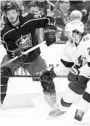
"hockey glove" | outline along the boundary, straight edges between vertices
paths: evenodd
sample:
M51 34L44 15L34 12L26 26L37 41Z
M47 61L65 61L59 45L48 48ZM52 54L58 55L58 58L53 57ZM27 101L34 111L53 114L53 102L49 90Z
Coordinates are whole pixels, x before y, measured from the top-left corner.
M10 58L13 58L17 56L19 57L21 54L21 50L19 49L17 49L11 52L8 52Z
M82 56L79 56L77 61L75 63L75 68L77 68L77 69L81 67L82 67L84 60Z
M68 80L71 81L76 81L78 79L79 71L75 66L71 68L71 70L68 75Z
M24 55L21 49L16 49L12 54L11 58L15 58L13 57L17 56L22 60L26 60L24 59L28 56L26 55Z
M75 65L71 68L71 70L68 75L68 80L70 81L74 81L78 79L79 70L78 70L81 66L82 68L82 66L85 61L83 61L87 59L83 58L85 57L79 56L76 62L75 61Z
M56 43L56 34L55 36L56 32L56 27L53 25L47 25L44 31L44 39L46 42L47 46L49 46L53 44L55 41Z

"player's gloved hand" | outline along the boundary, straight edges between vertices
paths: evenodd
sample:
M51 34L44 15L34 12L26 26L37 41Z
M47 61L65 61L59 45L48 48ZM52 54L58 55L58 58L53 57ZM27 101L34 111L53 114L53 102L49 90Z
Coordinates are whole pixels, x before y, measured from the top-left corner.
M56 34L55 36L56 32L56 27L53 25L47 25L44 31L44 39L46 42L47 46L49 46L53 44L55 41L56 43Z
M16 50L12 52L12 57L13 59L16 55L17 56L21 58L21 60L26 60L24 59L28 56L24 54L23 53L21 49L16 49Z
M71 70L68 75L68 80L71 81L76 81L78 79L79 71L74 65L71 69Z
M78 79L78 76L80 72L79 73L79 68L83 65L86 60L84 57L80 56L79 56L73 67L72 66L71 70L68 75L68 79L69 81L73 81ZM85 60L85 61L84 62L84 60Z
M18 57L22 54L20 49L18 49L14 50L11 54L11 57L14 58L15 56L19 56Z
M57 29L55 25L55 22L54 18L50 17L48 17L47 16L48 22L45 27L44 32L44 39L46 42L47 46L48 46L52 45L55 41L56 43L56 33Z

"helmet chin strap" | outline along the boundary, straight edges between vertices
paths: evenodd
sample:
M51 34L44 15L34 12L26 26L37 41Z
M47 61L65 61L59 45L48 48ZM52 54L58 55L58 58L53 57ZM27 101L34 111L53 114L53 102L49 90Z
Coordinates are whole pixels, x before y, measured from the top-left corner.
M79 33L74 39L73 37L73 41L77 46L80 42L82 37Z

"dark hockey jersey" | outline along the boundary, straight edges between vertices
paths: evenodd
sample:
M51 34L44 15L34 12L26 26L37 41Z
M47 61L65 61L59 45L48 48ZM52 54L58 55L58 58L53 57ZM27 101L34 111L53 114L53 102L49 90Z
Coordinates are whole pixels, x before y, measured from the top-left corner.
M38 43L38 39L36 35L36 28L38 28L45 27L46 23L47 25L48 19L43 17L44 18L35 19L34 16L35 15L29 14L25 17L20 16L20 25L17 27L12 26L10 23L7 23L4 28L1 32L1 36L3 40L5 48L6 48L7 52L7 53L9 56L9 57L13 58L11 57L13 52L19 48L21 48L25 51L37 45ZM40 48L37 48L37 49L29 53L27 57L24 61L25 62L31 62L37 58L38 56L39 54L40 56Z

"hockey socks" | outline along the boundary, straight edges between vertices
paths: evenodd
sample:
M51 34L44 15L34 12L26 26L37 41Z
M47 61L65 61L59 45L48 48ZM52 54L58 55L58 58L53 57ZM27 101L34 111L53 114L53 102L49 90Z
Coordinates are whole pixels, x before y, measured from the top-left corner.
M67 108L71 106L73 104L71 103L66 102L62 99L64 98L61 99L61 104L63 107L67 107Z

